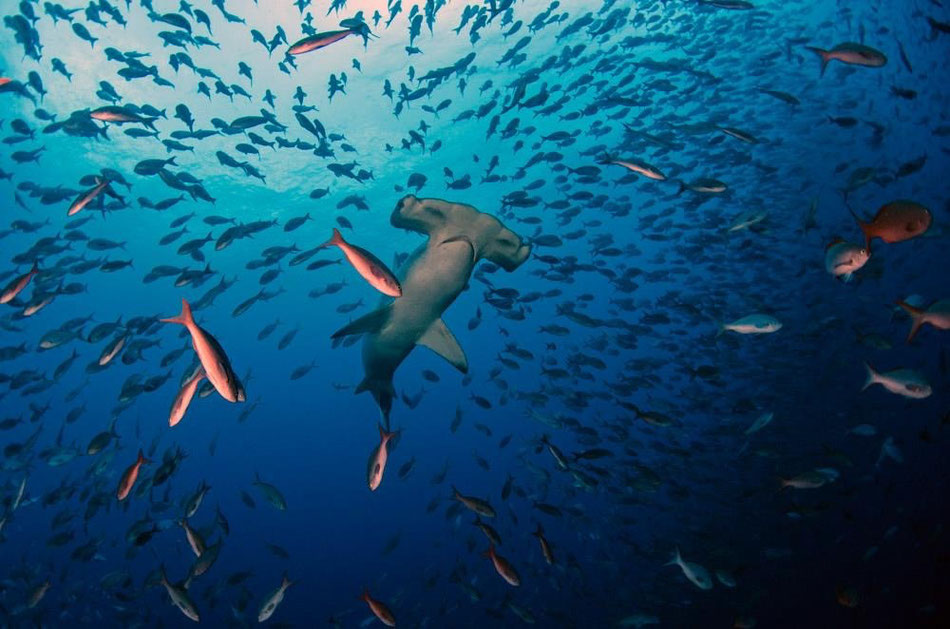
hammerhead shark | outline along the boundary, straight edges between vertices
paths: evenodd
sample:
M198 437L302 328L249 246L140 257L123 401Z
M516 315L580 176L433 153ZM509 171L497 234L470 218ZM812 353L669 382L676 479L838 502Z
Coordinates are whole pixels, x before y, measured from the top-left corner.
M417 345L425 346L445 359L462 373L467 373L468 363L464 352L440 316L464 289L477 262L485 258L509 272L518 268L529 256L531 248L493 216L468 205L432 198L420 199L409 194L398 202L389 221L395 227L426 234L429 239L409 256L396 273L402 287L402 296L389 300L380 308L352 322L332 335L334 339L356 334L364 334L362 353L365 376L354 392L369 391L375 399L387 429L395 391L392 380L395 370Z

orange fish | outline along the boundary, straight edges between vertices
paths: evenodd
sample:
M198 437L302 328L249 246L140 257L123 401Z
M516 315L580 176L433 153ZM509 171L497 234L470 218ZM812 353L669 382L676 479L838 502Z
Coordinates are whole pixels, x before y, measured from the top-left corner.
M32 278L38 271L38 266L35 260L30 271L14 279L8 284L0 295L0 304L6 304L13 300L28 284Z
M368 485L371 491L375 491L381 483L388 458L388 444L395 434L395 432L386 432L382 425L378 425L380 436L380 443L370 455L367 471L367 479Z
M164 322L184 325L191 335L193 347L197 354L202 365L205 375L222 397L230 402L244 401L246 396L243 387L234 373L229 360L222 347L215 338L196 323L193 317L190 305L186 300L182 298L182 310L179 316L160 320Z
M894 243L904 241L921 235L928 230L932 222L931 212L925 207L913 201L899 200L883 205L870 222L864 222L855 213L851 211L866 238L866 248L869 252L870 242L875 238L880 238L887 243Z
M142 450L140 448L136 461L126 469L121 478L117 490L117 499L120 501L124 500L129 494L138 476L141 465L145 463L150 463L150 461L144 457Z
M851 42L844 42L829 50L810 46L805 47L820 57L821 63L821 76L823 76L828 65L833 59L845 64L876 68L884 66L887 62L887 56L880 51L862 44Z
M184 416L194 396L198 386L206 376L203 368L199 367L196 371L181 388L174 401L169 416L169 426L172 427L178 424Z
M360 597L360 599L367 603L370 609L377 618L385 625L391 627L396 627L396 622L394 616L387 606L382 602L371 597L366 588Z
M520 578L517 572L507 559L495 553L494 545L490 545L489 549L482 554L483 557L490 558L492 561L497 573L507 582L511 585L516 587L520 585Z
M549 565L553 565L554 563L553 553L548 542L544 536L542 525L538 522L537 528L533 535L538 538L544 558Z
M395 276L384 263L371 253L360 247L346 242L338 229L334 228L332 236L322 247L336 246L342 250L347 259L362 277L380 292L391 297L400 297L402 293L401 285Z

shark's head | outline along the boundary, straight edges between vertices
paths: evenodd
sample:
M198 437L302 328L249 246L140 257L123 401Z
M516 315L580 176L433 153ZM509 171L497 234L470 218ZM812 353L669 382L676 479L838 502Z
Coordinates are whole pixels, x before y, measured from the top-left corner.
M469 205L432 198L421 199L409 194L399 201L391 216L391 224L396 227L427 234L433 243L464 240L472 244L477 259L485 258L509 271L516 269L529 257L531 246L523 243L521 238L506 227L494 216L481 212Z

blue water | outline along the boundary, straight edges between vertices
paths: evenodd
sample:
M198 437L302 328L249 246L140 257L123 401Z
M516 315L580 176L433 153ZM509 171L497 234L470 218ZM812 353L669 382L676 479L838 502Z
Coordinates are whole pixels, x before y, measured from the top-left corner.
M946 526L950 361L947 332L926 324L909 344L910 318L893 304L903 298L925 307L948 295L948 10L935 2L752 2L753 8L714 2L409 3L250 1L99 2L70 3L72 26L47 2L3 2L0 105L0 198L7 199L0 236L0 287L38 264L40 272L0 314L0 441L5 449L0 479L0 626L187 626L159 578L182 584L196 560L178 520L201 482L211 487L189 524L221 551L210 569L187 584L203 625L248 626L284 574L294 582L268 623L280 626L382 626L359 596L366 589L408 627L613 627L619 626L946 627L950 548ZM366 460L379 442L380 412L370 394L353 395L364 374L360 340L334 348L330 334L380 305L382 296L332 247L298 264L289 260L329 239L333 226L387 265L425 243L425 236L389 224L396 203L408 193L466 204L497 217L533 250L510 274L484 259L443 318L468 358L467 376L424 347L413 351L397 370L390 427L400 433L378 490L368 490ZM219 341L246 390L246 401L231 404L215 392L193 401L180 425L168 428L169 407L196 359L182 327L151 320L178 315L182 297L194 304L223 279L228 287L195 317ZM863 247L865 239L848 208L870 221L881 206L903 198L926 207L933 221L925 233L892 244L874 240L869 261L846 283L825 269L825 248L836 236ZM509 586L482 555L489 543L451 488L491 502L501 553L520 573L520 587ZM863 386L866 361L879 371L915 369L933 390L922 400ZM806 46L826 48L857 41L887 56L882 68L821 61ZM373 37L356 35L287 60L288 47L310 32L340 30L347 19L366 22ZM757 312L774 316L783 326L772 334L719 333L720 325ZM167 172L195 178L181 190L134 171L140 160L173 158ZM88 113L109 104L149 120L158 137L131 137L148 124L92 121ZM197 284L175 287L176 274L144 282L158 265L213 272ZM229 226L271 220L276 224L217 251L215 244ZM670 559L676 550L711 574L711 589L696 587ZM120 477L141 449L148 458L127 500L115 499ZM651 164L666 176L661 182L603 162L604 155ZM111 179L110 190L69 218L70 203L96 185L95 175ZM124 384L167 374L167 382L121 403ZM105 369L93 369L107 343L126 333L127 345ZM247 130L275 147L256 144L233 121L263 111L270 121ZM161 462L179 450L186 455L168 481L152 487ZM93 327L118 319L143 323L88 342ZM86 446L114 421L118 438L91 456ZM40 339L60 327L80 334L46 351ZM254 483L257 478L278 488L287 510L276 509ZM209 138L183 137L182 104ZM160 246L175 219L193 213L181 238ZM810 474L821 487L782 489L781 480ZM702 177L726 183L722 194L688 189ZM177 252L182 243L211 234L196 258ZM548 566L533 532L541 522L555 562ZM157 531L138 545L129 528L146 519ZM268 246L299 249L256 269ZM638 418L631 405L669 419L662 426ZM571 460L565 472L542 441L544 437ZM355 178L334 175L327 165L354 163ZM55 299L31 317L23 309L45 294ZM325 134L304 129L294 113L321 122ZM96 137L66 131L65 120L84 123ZM105 252L88 248L97 237L122 244ZM37 162L21 162L14 153L42 148ZM277 295L234 312L263 289ZM772 421L749 436L745 431L766 412ZM118 71L138 66L145 75L128 81ZM132 262L112 273L100 269L108 260ZM53 372L75 352L76 362L59 378ZM156 342L136 359L129 344ZM186 350L165 368L161 359L178 347ZM427 177L421 189L407 184L414 172ZM73 29L80 23L96 41L92 46ZM288 220L307 215L299 229L284 231ZM182 195L168 210L146 207ZM345 72L345 92L327 94ZM308 272L314 260L341 262ZM310 296L342 281L339 292ZM111 104L102 80L120 96ZM755 144L722 132L735 128Z

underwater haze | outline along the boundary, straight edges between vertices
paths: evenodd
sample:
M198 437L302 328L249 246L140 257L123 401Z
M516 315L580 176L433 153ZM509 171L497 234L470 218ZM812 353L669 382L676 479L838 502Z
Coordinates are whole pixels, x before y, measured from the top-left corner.
M0 627L365 627L945 627L950 620L950 281L950 65L950 9L944 0L486 0L5 0L0 9L0 425Z

